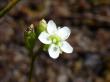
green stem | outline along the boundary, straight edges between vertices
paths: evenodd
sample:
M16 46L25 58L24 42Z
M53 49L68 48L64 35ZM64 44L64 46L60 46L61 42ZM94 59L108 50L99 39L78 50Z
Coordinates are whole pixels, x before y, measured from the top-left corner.
M33 73L34 68L33 70L34 66L34 63L36 58L32 53L29 55L32 55L31 58L30 68L29 73L29 81L27 82L31 82Z
M14 7L20 0L11 0L13 1L9 1L11 2L4 8L0 11L0 19L2 17Z
M31 58L30 68L29 73L28 82L32 82L32 77L34 69L34 63L36 59L37 54L41 54L40 53L42 49L42 47L41 47L37 50L36 54L32 54L34 53L30 51L30 54L29 54Z

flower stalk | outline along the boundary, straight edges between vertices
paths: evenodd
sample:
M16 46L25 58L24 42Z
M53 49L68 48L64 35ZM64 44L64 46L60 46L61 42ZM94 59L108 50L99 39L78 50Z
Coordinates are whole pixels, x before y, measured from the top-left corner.
M29 52L30 64L30 66L28 78L28 82L32 82L32 78L34 69L34 65L36 58L37 54L41 54L40 53L42 49L42 46L39 46L37 50L35 51L37 52L34 52L34 48L36 43L37 34L36 36L34 25L32 24L27 28L25 29L24 36L25 45Z
M31 58L31 60L29 72L28 82L31 82L32 78L33 71L35 58L33 52L31 50L29 54L31 56L30 60Z
M30 60L31 60L30 64L30 68L29 73L28 82L32 82L32 77L34 69L34 64L37 57L37 54L40 54L41 50L42 52L42 47L40 47L37 51L35 55L33 52L34 51L30 51L29 55L31 56Z

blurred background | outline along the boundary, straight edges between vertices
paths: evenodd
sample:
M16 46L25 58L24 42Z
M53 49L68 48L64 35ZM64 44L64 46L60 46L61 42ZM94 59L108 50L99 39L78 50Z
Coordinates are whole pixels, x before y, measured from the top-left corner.
M61 54L59 58L55 60L51 59L47 53L43 52L39 54L37 54L37 59L35 63L35 68L33 76L33 81L31 82L110 82L110 0L21 0L11 11L7 13L4 17L0 18L0 82L27 82L27 78L28 74L30 61L28 55L28 50L25 48L24 43L24 28L29 27L31 23L36 24L43 18L47 21L51 19L55 21L55 23L59 26L68 26L72 31L72 32L68 41L74 48L74 52L71 54ZM4 8L11 0L0 0L0 10Z

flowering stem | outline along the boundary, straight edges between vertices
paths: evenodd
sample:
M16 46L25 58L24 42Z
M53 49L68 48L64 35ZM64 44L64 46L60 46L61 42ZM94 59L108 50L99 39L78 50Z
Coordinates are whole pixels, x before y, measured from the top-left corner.
M36 57L33 56L36 56L32 53L34 52L30 52L30 55L32 55L31 58L30 68L29 73L29 81L27 82L31 82L32 77L33 73L34 68L33 70L34 66L34 64Z
M36 59L37 54L41 54L40 53L42 49L42 47L40 47L37 51L35 55L31 50L30 53L31 54L29 54L31 58L30 68L29 73L28 82L32 82L32 77L34 69L34 63Z
M8 12L20 1L22 0L13 0L11 1L10 2L10 3L0 11L0 19L2 17Z

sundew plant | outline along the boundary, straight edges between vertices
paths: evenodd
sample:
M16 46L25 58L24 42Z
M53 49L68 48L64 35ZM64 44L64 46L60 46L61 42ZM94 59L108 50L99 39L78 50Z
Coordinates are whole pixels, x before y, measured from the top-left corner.
M33 70L34 63L36 59L36 56L40 54L38 53L42 51L42 50L46 52L48 52L50 58L55 59L57 59L62 52L68 53L72 53L73 51L73 47L66 41L69 37L71 33L71 29L70 31L69 27L65 26L61 27L58 26L57 28L57 26L53 20L49 20L48 23L47 23L44 19L40 21L38 25L35 26L32 24L26 29L24 35L26 48L28 49L31 63L30 65L29 78L29 82L31 82L32 74L32 73L34 69ZM36 41L37 42L40 41L41 43L41 44L36 51L37 54L34 53L33 50L35 46L36 43L37 45Z

